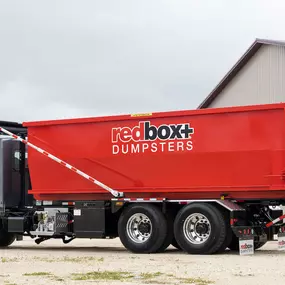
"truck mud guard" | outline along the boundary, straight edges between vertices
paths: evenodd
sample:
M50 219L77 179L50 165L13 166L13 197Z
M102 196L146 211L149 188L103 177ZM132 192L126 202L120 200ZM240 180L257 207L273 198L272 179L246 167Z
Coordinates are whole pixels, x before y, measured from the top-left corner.
M1 127L0 126L0 131L1 131L6 134L15 139L20 141L25 144L36 150L40 153L48 157L54 161L78 174L82 177L104 189L112 194L113 196L118 197L123 197L125 193L119 192L111 188L99 181L85 173L80 170L57 157L40 148L36 146L24 139L20 137Z

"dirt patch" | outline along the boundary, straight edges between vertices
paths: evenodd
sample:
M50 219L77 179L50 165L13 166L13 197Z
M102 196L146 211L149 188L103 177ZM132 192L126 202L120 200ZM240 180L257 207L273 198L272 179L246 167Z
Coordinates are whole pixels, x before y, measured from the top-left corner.
M277 242L270 243L259 250L252 256L239 256L238 253L228 252L217 255L189 255L170 247L166 252L158 254L134 254L125 250L118 239L112 240L75 240L67 245L63 244L58 240L53 240L37 245L30 238L23 241L14 243L10 248L1 250L0 267L0 285L57 284L85 285L92 283L109 285L126 284L175 284L216 285L265 284L283 285L285 276L283 265L285 258L285 252L277 251Z

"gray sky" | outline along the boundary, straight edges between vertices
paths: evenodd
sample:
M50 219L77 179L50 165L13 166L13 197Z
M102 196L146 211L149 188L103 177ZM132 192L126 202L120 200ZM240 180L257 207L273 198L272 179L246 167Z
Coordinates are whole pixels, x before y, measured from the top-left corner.
M141 112L149 112L196 108L257 37L279 40L285 40L285 1L249 0L231 1L227 0L181 1L154 0L150 1L99 0L79 1L0 0L0 120L24 121L95 116Z

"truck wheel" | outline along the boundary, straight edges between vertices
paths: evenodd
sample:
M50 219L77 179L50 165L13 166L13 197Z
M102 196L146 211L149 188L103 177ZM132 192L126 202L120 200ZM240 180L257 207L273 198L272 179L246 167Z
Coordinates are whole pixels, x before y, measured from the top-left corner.
M180 247L186 252L192 254L211 254L217 252L225 243L227 232L227 226L226 221L222 213L217 208L210 204L204 203L196 203L194 204L190 204L182 208L177 215L174 224L174 232L175 238Z
M130 251L136 253L152 253L163 250L163 247L165 247L165 241L168 236L168 225L166 217L162 213L159 208L151 204L142 204L144 205L133 204L126 208L121 215L119 219L118 226L118 234L123 245Z
M1 230L0 228L0 248L7 247L11 245L15 240L15 235L10 233L9 233L2 228Z
M173 228L174 222L174 215L170 212L169 212L165 214L165 217L167 221L167 234L165 239L163 243L159 249L155 251L158 253L164 252L169 246L172 242L174 238Z
M228 246L229 249L233 251L238 251L239 249L239 241L238 237L234 234L232 234L232 239Z
M223 209L223 215L226 222L226 226L227 230L226 237L224 242L221 246L215 253L223 253L228 247L228 246L232 240L232 236L233 234L232 229L230 223L230 216L228 210Z

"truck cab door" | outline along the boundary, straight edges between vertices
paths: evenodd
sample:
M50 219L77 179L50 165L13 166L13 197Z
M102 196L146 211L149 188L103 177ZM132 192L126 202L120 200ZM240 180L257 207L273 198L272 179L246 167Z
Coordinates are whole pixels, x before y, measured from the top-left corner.
M4 212L8 208L18 207L20 205L22 197L22 188L21 184L22 178L21 174L20 151L20 144L22 143L13 139L2 136L0 138L0 211Z

